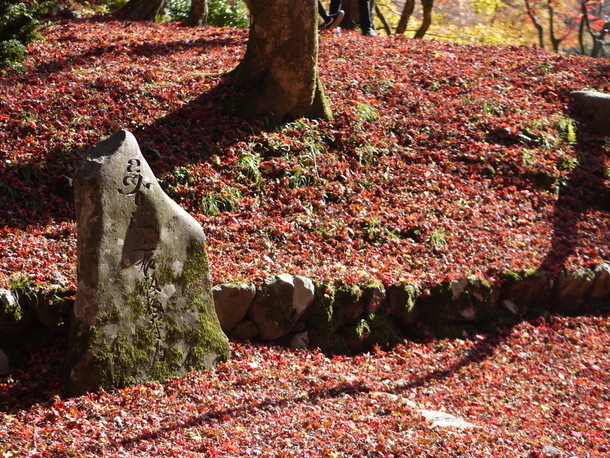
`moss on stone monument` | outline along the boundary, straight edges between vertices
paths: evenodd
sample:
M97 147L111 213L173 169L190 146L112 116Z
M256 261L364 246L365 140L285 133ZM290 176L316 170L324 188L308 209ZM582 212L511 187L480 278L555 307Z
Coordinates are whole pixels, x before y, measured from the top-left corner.
M204 280L203 275L208 275L210 269L207 254L207 246L205 242L199 242L191 245L190 251L184 263L182 271L181 278L187 291L195 285ZM193 293L195 291L189 291Z
M222 330L216 314L200 313L197 321L196 328L184 329L174 328L171 332L175 334L180 334L189 339L189 352L186 360L185 365L188 370L194 370L207 369L211 368L214 364L228 360L230 355L228 339ZM209 360L210 355L216 355L213 362Z
M123 307L114 306L108 314L98 317L95 325L87 326L82 322L78 328L72 328L70 340L70 351L67 359L68 367L72 367L78 356L90 351L94 371L89 386L97 385L108 389L119 388L149 380L161 380L178 375L192 369L207 369L219 362L229 358L229 346L215 313L211 291L207 292L205 287L209 286L206 243L193 244L180 274L176 274L168 263L158 262L153 272L154 277L139 280L133 291L124 298ZM190 298L184 305L187 324L181 326L176 297L171 297L158 317L152 315L159 311L151 309L150 298L151 286L160 287L171 283L182 284L184 295ZM187 317L197 317L195 322ZM82 347L85 342L88 348Z

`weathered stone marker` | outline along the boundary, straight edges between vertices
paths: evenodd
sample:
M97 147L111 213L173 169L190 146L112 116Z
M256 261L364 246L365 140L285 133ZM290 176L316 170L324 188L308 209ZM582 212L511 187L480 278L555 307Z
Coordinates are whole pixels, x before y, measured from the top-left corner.
M229 357L228 340L221 329L214 307L204 233L200 225L163 192L145 160L133 135L122 130L92 146L74 177L75 206L78 226L77 256L78 283L67 358L66 387L70 395L77 395L100 388L113 389L149 380L161 380L193 370L209 368Z

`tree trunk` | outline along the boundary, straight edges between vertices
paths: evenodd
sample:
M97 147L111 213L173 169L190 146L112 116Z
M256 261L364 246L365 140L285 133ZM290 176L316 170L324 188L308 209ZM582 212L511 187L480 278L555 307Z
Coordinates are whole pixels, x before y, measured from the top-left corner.
M543 28L539 22L538 22L536 17L530 4L529 0L525 0L525 2L527 13L537 31L538 35L539 44L540 48L545 49L544 40L544 32Z
M301 117L331 119L332 115L319 78L317 63L318 59L318 42L317 31L318 21L316 0L248 0L252 21L245 56L233 72L235 86L246 91L244 95L238 96L229 101L228 108L235 113L246 118L263 117L274 123L287 122Z
M581 8L582 14L579 26L578 40L581 52L582 55L587 55L586 49L584 41L584 32L586 27L590 32L588 21L587 0L583 0L581 4Z
M434 0L422 0L423 14L423 18L422 23L419 28L414 37L414 38L419 39L423 38L428 29L431 24L432 20L432 12Z
M547 0L547 6L549 14L549 35L553 51L558 53L559 49L559 46L563 38L557 38L555 32L555 13L552 0Z
M607 21L604 26L600 33L596 38L594 35L594 41L593 48L591 53L591 57L600 57L603 51L603 43L607 32L610 31L610 21Z
M188 18L187 17L186 23L187 25L196 27L205 25L207 23L208 15L208 4L207 0L192 0Z
M405 33L410 19L413 13L415 4L415 0L406 0L405 5L398 24L396 30L396 35Z
M581 9L582 15L579 30L579 43L582 55L587 55L587 52L584 40L584 32L586 30L592 42L591 51L589 55L592 57L599 57L603 49L603 41L605 38L606 33L610 31L610 21L606 21L604 26L598 35L591 29L588 10L588 0L583 0L581 4Z
M392 33L391 27L388 21L379 7L377 3L375 3L374 9L377 16L380 20L387 35L390 36Z
M119 13L123 14L127 17L136 20L152 21L159 15L165 5L166 0L129 0L119 11Z

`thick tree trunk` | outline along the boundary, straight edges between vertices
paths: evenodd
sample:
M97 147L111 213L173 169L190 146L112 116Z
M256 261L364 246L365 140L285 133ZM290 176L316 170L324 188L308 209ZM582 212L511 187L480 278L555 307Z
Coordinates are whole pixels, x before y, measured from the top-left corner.
M405 5L398 24L396 30L396 34L403 34L405 33L410 19L413 13L415 5L415 0L406 0Z
M328 119L332 117L319 77L317 64L318 58L318 39L317 34L318 16L316 0L248 0L252 21L245 56L233 73L235 86L246 91L244 95L232 99L229 108L237 114L246 117L263 117L274 123L281 123L303 117Z
M420 26L414 37L414 38L419 39L423 38L428 29L431 24L432 20L432 12L434 0L422 0L423 14L422 24Z
M143 20L152 21L158 16L165 5L166 0L129 0L121 9L119 13L123 14L128 17L135 20Z
M545 49L544 40L544 31L542 25L538 21L530 4L529 0L525 0L526 10L528 15L537 31L539 44L540 48Z
M205 25L207 22L209 9L207 0L192 0L188 18L187 17L186 23L187 25L196 27Z

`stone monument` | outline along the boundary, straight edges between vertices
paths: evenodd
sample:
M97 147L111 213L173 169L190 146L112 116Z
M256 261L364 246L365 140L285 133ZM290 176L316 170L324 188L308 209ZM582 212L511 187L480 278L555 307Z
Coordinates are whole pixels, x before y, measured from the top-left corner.
M214 307L204 233L200 225L163 192L143 156L133 135L122 129L89 149L74 178L75 207L78 227L77 250L78 283L66 363L66 387L70 395L78 395L101 388L112 389L150 380L160 380L183 374L188 371L210 368L229 357L228 339L222 331Z

